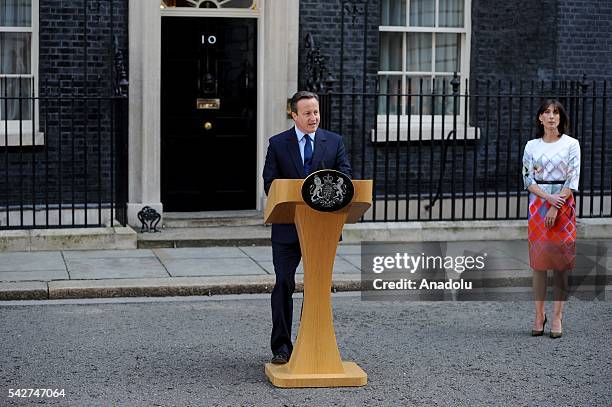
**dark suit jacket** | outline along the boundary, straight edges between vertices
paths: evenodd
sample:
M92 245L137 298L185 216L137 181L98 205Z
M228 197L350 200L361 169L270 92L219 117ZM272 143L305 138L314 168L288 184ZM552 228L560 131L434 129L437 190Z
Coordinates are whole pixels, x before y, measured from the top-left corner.
M274 179L303 179L306 175L303 169L303 164L294 127L270 138L263 173L265 191L267 195ZM314 151L312 163L312 171L323 169L335 169L351 177L352 174L341 135L322 129L317 129L315 138ZM280 243L297 243L299 239L294 225L273 224L272 229L272 241Z

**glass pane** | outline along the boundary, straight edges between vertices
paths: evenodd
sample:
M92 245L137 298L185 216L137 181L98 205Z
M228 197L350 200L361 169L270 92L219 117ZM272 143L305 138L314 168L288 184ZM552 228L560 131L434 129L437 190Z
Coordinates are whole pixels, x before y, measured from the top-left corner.
M227 1L218 1L223 8L250 8L253 4L253 0L231 0Z
M32 78L0 78L0 120L19 120L20 116L24 120L31 120L32 98L31 99L32 85ZM19 98L21 95L22 99L8 99L11 98ZM20 108L20 101L21 103L21 111Z
M213 1L200 1L197 7L200 8L219 8L219 6L217 2Z
M407 33L407 49L406 54L407 62L406 60L407 71L426 71L430 72L432 69L432 33Z
M401 76L397 75L389 76L383 75L379 77L379 89L380 89L378 101L378 115L387 115L387 102L388 100L389 115L394 115L398 114L397 103L398 105L398 94L401 94ZM392 94L395 96L385 96L388 94ZM401 105L398 112L402 111ZM401 98L399 103L401 104Z
M460 59L461 49L461 34L436 34L436 55L435 72L459 72L461 63Z
M431 114L431 77L427 76L426 77L415 76L413 77L408 77L407 87L411 87L409 109L408 114L415 115L419 115L421 114L426 115Z
M403 33L380 32L380 70L385 71L402 71L402 41Z
M410 0L410 26L433 27L435 23L435 0Z
M406 26L406 0L382 0L381 5L381 26Z
M439 0L439 27L464 27L464 0Z
M185 7L192 8L251 8L254 6L255 0L161 0L161 8Z
M435 84L434 84L436 96L435 101L435 114L440 116L443 112L442 108L444 104L444 115L453 115L453 99L452 86L450 83L453 77L449 76L439 76L434 79ZM457 109L459 108L460 98L457 98Z
M0 34L0 74L27 74L31 73L30 59L31 51L31 33L11 33L5 32Z
M0 0L0 26L17 27L31 27L31 0Z

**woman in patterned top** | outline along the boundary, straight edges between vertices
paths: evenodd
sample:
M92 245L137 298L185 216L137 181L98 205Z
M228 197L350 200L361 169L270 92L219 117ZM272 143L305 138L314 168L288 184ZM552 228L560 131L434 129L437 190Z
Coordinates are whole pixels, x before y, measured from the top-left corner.
M528 237L529 245L530 265L533 270L533 288L536 314L532 332L533 336L542 336L547 319L545 309L547 270L552 269L554 274L553 303L553 312L550 333L550 338L560 338L562 334L562 312L568 289L568 273L574 267L576 232L575 205L573 194L578 188L580 165L580 147L577 140L565 134L569 126L569 120L564 108L558 101L549 99L542 103L537 114L537 137L526 144L523 157L523 176L525 188L529 191Z

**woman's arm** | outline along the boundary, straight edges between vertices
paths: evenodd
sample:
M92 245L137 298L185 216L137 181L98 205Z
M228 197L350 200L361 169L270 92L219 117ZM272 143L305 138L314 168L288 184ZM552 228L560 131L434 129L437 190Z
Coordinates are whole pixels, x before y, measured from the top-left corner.
M564 197L566 201L569 197L573 196L573 192L572 189L564 187L564 189L563 187L560 193L560 196Z
M572 144L570 145L569 152L569 159L567 167L566 181L562 189L561 193L567 195L567 197L573 194L573 191L577 191L579 186L580 170L580 146L577 140L573 140Z
M560 194L549 194L545 191L537 184L532 184L527 187L528 191L540 197L550 203L554 207L558 209L562 207L572 190L569 190L569 195L564 195L564 191L568 188L563 189Z

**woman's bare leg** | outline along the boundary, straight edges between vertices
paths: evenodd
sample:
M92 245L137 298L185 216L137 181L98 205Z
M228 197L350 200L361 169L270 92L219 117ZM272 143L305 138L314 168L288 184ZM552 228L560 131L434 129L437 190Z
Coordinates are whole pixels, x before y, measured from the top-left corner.
M565 271L555 270L554 273L553 302L553 316L551 328L551 331L558 332L562 332L562 316L564 304L567 297L568 289L568 277L569 271Z
M533 328L533 330L539 331L543 330L543 327L545 315L545 305L547 282L547 271L535 270L534 269L532 277L532 284L534 297L535 311L535 318Z

